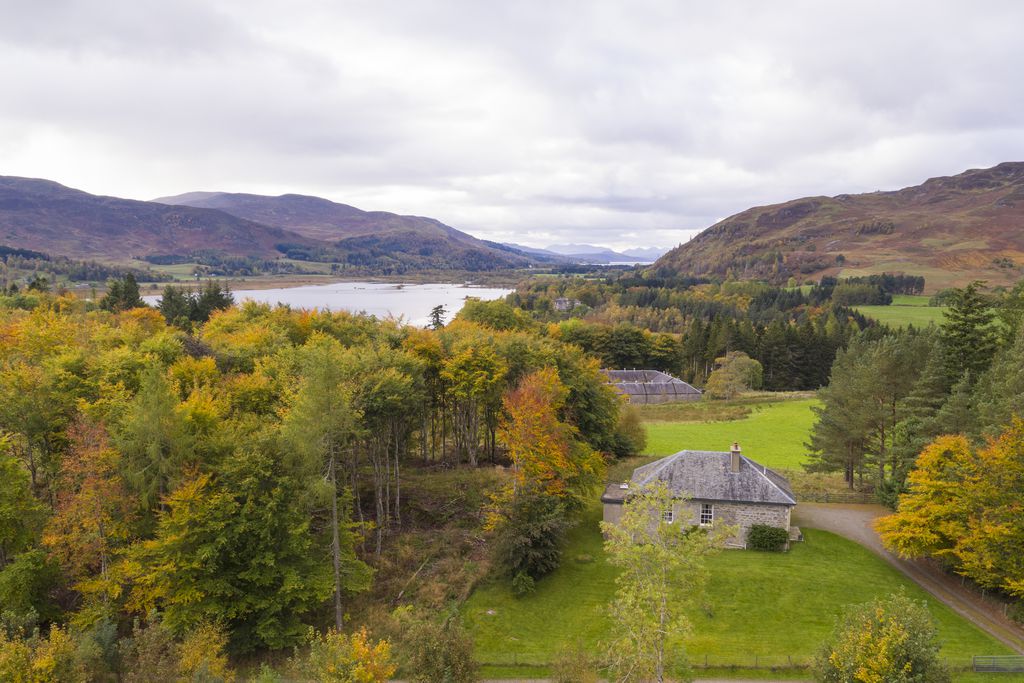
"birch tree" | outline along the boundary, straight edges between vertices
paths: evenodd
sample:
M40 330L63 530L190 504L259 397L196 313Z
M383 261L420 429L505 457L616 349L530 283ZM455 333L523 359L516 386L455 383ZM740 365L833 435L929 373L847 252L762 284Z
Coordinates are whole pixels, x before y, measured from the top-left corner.
M685 524L682 520L666 522L663 512L681 504L663 483L656 483L645 487L630 497L619 524L601 523L601 529L606 536L605 549L610 563L622 569L616 581L616 593L610 609L613 622L613 634L608 644L609 674L616 683L664 682L667 676L684 674L686 669L684 640L692 627L684 611L702 596L707 576L705 559L720 549L731 530L727 527L715 527L710 530Z

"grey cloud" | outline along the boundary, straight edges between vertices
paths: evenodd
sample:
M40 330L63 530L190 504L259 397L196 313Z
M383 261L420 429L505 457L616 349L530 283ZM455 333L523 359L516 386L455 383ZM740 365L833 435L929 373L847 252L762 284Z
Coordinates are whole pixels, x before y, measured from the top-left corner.
M635 244L672 245L733 212L798 196L895 188L968 168L1024 158L1024 87L1017 74L1024 52L1017 33L1024 22L1024 6L1009 1L972 5L913 2L680 3L668 0L486 3L452 0L393 2L302 0L285 5L271 0L200 2L57 0L0 2L0 90L6 94L0 124L3 173L40 175L93 191L144 198L198 189L320 194L368 208L433 216L484 237L542 245L552 242L598 242L621 248Z

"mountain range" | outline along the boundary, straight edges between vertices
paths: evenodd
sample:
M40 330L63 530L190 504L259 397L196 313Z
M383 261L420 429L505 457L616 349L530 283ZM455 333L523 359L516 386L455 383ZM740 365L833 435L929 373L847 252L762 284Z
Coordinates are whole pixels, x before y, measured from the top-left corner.
M650 263L668 250L657 247L639 248L617 252L606 247L584 244L551 245L545 248L529 247L512 243L505 243L505 246L519 250L530 254L581 263L596 264L625 263Z
M377 272L402 272L426 269L455 269L477 271L529 266L548 260L474 237L429 218L365 211L317 197L285 195L279 197L202 191L148 202L94 195L47 180L0 176L0 245L71 257L112 261L146 260L155 262L244 257L260 259L288 258L343 263L346 268Z
M988 169L973 169L954 176L932 178L921 184L899 190L800 198L778 204L752 208L722 220L661 257L652 268L655 273L760 279L784 282L793 277L799 280L816 279L824 275L860 275L885 272L924 275L929 290L980 280L999 285L1017 283L1024 271L1024 162L1007 162Z

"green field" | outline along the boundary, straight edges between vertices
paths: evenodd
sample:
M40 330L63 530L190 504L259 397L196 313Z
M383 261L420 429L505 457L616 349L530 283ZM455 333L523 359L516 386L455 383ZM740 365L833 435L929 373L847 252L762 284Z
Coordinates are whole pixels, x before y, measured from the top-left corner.
M861 546L824 531L805 529L806 540L784 554L726 551L710 560L711 577L706 603L692 610L693 635L688 649L693 663L712 667L755 666L765 667L808 662L829 632L842 606L889 594L903 587L914 599L925 599L939 626L944 656L961 667L975 654L1009 654L1008 649L936 601L891 566ZM596 654L609 627L605 609L613 595L616 572L604 559L602 540L597 524L601 510L595 502L584 523L573 531L560 569L538 582L536 592L524 598L515 598L505 582L487 584L477 589L464 606L464 622L475 639L477 659L486 665L484 675L544 675L544 667L561 647L578 643Z
M802 464L806 449L803 444L807 439L815 417L810 408L818 403L814 398L773 402L745 404L736 402L724 403L702 401L686 409L694 411L694 415L714 419L715 411L726 417L732 417L734 409L750 410L746 417L716 421L650 421L661 406L649 406L640 412L644 416L648 442L645 451L647 455L664 456L683 450L728 450L733 441L738 441L747 456L764 465L775 468L796 469Z
M859 306L854 308L859 312L884 324L892 326L906 326L912 324L916 327L924 327L931 323L940 324L943 320L944 313L947 308L928 305L930 297L915 295L894 295L892 304L888 306Z

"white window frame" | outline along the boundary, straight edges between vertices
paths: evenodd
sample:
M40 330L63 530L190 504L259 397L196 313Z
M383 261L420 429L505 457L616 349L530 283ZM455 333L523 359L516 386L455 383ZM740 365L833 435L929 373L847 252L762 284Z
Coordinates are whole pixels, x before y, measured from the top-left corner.
M714 519L714 505L710 503L702 503L699 513L699 525L703 527L712 526Z
M672 524L675 520L674 509L670 507L662 511L662 521L668 524Z

